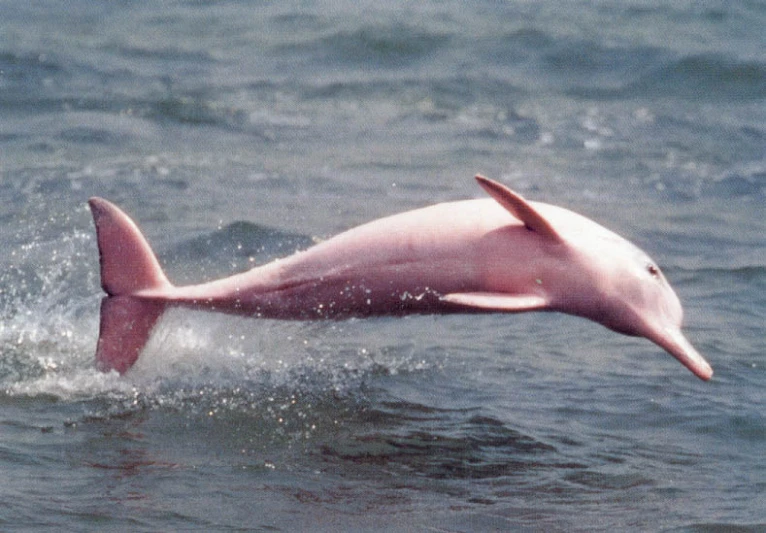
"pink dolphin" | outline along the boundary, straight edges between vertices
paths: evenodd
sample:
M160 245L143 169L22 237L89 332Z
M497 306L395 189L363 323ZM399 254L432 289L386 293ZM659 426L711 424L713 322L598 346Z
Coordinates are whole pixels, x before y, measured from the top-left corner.
M678 298L654 262L636 246L587 218L560 207L528 201L501 184L479 175L476 180L492 198L438 204L376 220L352 229L299 253L230 277L193 286L176 287L169 282L155 256L134 222L113 204L96 197L89 201L96 226L101 265L101 283L107 295L102 301L100 331L96 356L99 369L126 372L137 360L156 322L169 305L277 319L317 319L426 313L557 311L587 318L623 334L646 337L670 353L703 381L712 378L712 368L685 338L680 329L683 311Z

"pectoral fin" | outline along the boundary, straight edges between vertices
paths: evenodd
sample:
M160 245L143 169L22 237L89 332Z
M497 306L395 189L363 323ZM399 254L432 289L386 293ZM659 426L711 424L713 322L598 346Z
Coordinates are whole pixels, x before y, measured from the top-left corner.
M441 299L446 302L457 305L484 311L509 312L515 312L538 311L548 309L548 302L546 298L542 296L533 294L525 294L517 295L501 293L481 292L470 292L468 293L453 293L445 295Z

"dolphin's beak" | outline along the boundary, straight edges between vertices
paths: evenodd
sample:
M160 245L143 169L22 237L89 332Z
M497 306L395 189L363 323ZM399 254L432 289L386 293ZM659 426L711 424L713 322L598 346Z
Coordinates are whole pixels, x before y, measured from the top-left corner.
M709 363L702 357L686 338L679 328L668 327L651 332L647 337L670 353L699 378L706 381L710 379L713 374L713 370Z

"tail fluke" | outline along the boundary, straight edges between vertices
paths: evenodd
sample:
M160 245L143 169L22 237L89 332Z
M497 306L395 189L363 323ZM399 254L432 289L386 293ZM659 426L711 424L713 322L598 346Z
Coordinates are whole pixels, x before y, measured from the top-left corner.
M91 198L89 203L96 227L101 269L101 282L103 290L110 296L129 295L153 289L168 288L170 284L149 245L133 221L115 205L101 198Z
M115 369L119 374L123 374L132 367L137 360L147 341L153 328L165 309L165 305L161 302L125 296L107 296L102 300L99 336L96 352L96 366L100 371L107 372Z
M97 368L103 371L115 370L121 374L129 370L138 358L154 326L164 311L166 304L159 296L163 289L167 289L171 286L149 245L133 221L116 206L101 198L92 198L89 203L94 220L100 257L101 285L108 296L103 299L101 306L100 329L96 355Z

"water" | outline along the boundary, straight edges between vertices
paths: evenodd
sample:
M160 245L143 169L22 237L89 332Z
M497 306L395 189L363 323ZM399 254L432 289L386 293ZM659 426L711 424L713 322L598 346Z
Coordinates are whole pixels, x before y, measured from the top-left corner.
M609 1L570 2L328 2L4 3L0 30L0 221L0 347L0 530L373 530L377 531L586 530L755 531L766 529L766 425L764 420L766 285L766 104L765 8L761 2ZM413 317L310 324L250 320L178 311L167 315L132 373L122 378L93 369L100 294L94 233L84 201L95 194L119 203L139 221L174 281L190 283L242 270L372 218L440 201L482 196L471 178L476 171L501 180L533 199L558 203L590 216L634 241L659 261L685 304L688 335L717 371L712 382L702 383L646 340L621 337L587 321L559 315Z

